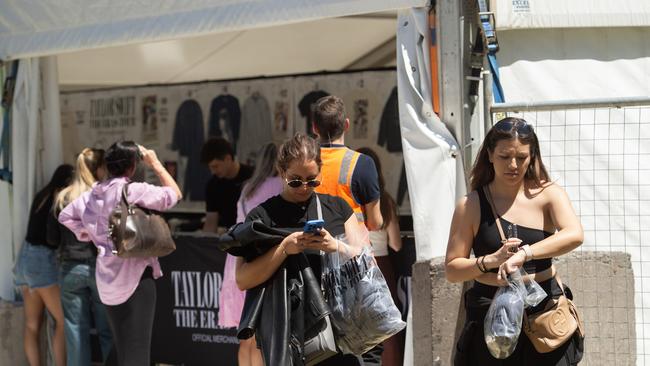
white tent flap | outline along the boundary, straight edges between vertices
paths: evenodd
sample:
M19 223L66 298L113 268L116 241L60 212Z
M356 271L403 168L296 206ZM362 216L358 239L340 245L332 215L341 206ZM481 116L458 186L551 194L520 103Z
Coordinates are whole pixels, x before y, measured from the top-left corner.
M429 46L426 40L428 36L427 15L426 9L415 9L408 11L399 11L397 44L398 50L398 89L402 140L416 241L417 260L425 260L444 255L457 194L456 182L458 178L457 159L459 148L454 138L434 112L431 104Z
M37 189L41 188L48 182L57 166L62 162L61 134L59 100L59 93L56 74L56 59L51 57L39 59L26 59L20 61L14 94L14 105L12 109L12 163L15 168L13 172L13 203L11 217L12 221L14 253L17 253L26 235L30 206ZM10 269L2 267L0 270L9 272L1 275L11 277ZM0 218L6 219L3 213Z
M158 2L148 2L124 0L99 1L91 5L82 0L53 0L4 2L0 7L0 59L12 59L54 54L78 50L181 38L207 34L300 22L325 18L391 10L425 5L427 0L325 0L316 2L309 0L290 0L244 1L222 0L218 1L200 0L191 1L169 0Z

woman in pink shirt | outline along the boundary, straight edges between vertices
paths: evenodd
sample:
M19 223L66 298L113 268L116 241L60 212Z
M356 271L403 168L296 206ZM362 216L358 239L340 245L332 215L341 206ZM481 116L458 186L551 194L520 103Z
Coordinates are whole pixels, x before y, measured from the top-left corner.
M91 191L86 192L66 206L59 216L59 221L75 233L80 241L92 241L97 247L96 281L101 301L105 304L109 323L113 336L119 366L150 365L150 348L156 298L155 278L159 278L162 274L157 257L123 259L113 254L114 247L108 233L108 217L119 203L123 186L128 183L128 199L129 203L154 210L163 211L173 207L182 196L179 187L157 158L156 153L130 141L116 142L106 151L105 160L110 179L94 185ZM144 183L130 183L130 179L133 175L140 160L153 170L160 180L162 187Z
M244 222L246 215L254 208L268 199L281 193L283 185L282 180L278 175L276 164L278 150L274 142L269 142L258 151L254 173L244 186L240 197L237 203L237 222ZM244 303L245 293L237 287L235 278L236 264L236 258L228 254L226 259L219 311L219 324L225 327L238 327ZM241 341L238 353L238 366L259 366L263 365L261 352L257 348L254 337Z

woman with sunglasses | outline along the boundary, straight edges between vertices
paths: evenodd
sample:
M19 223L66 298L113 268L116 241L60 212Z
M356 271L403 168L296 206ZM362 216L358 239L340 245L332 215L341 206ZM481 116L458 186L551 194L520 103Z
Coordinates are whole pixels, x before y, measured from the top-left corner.
M361 227L349 205L341 198L323 194L316 194L313 189L320 185L320 172L321 164L319 144L310 137L299 133L281 146L278 156L277 167L283 182L283 188L280 194L269 199L252 210L246 217L246 221L259 220L269 226L297 230L285 238L282 242L250 262L245 262L242 258L238 258L236 277L238 287L244 291L264 283L272 277L288 256L305 253L317 279L320 281L321 273L320 251L331 252L339 250L359 254L363 245L362 241L367 235L359 231ZM322 218L325 223L323 229L313 234L303 233L302 229L306 221L318 218L318 204L322 209ZM337 355L324 361L319 365L358 365L357 357L349 355ZM336 241L335 236L346 234L350 246Z
M283 181L279 176L276 164L278 149L274 142L269 142L261 147L257 154L253 175L244 185L239 199L237 203L237 223L243 222L250 211L266 200L281 193L283 188ZM241 291L237 286L235 277L236 267L236 258L228 253L225 266L219 308L218 320L221 327L238 327L245 299L245 291ZM262 355L256 346L255 337L244 340L240 340L238 354L238 366L259 366L263 365Z
M538 353L526 335L520 334L516 348L508 358L501 360L493 358L487 348L484 338L483 325L487 310L498 287L507 285L506 276L523 267L532 279L538 282L549 296L536 307L525 309L528 314L543 311L548 301L562 295L552 258L568 253L578 247L583 241L582 227L563 188L552 182L541 159L539 143L532 126L523 119L508 117L495 124L486 135L470 175L471 192L458 203L452 221L446 256L446 275L449 282L474 281L474 285L465 293L466 323L458 342L455 365L576 365L582 358L582 339L577 333L560 347L548 353ZM504 230L515 227L505 242L501 241L491 202ZM472 250L475 257L469 258ZM567 297L572 297L567 288Z

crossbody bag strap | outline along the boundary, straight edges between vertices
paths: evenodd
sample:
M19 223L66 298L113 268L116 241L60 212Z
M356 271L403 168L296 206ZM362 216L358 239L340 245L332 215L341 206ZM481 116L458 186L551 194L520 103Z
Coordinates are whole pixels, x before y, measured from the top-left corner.
M323 217L321 203L317 193L316 192L316 197L317 211L317 215L319 220L323 220Z
M501 238L501 242L505 242L507 240L504 233L500 220L500 216L497 213L488 187L483 185L482 189L490 206L493 215Z
M555 277L555 279L559 286L561 290L563 295L566 297L566 296L563 284L560 277L556 274Z

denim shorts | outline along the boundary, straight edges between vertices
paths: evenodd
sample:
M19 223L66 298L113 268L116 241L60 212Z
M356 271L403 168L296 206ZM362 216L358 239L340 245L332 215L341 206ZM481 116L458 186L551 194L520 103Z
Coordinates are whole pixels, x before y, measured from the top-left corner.
M39 288L43 288L58 284L58 265L55 250L42 245L34 245L25 241L20 250L14 269L15 281L15 285L19 287L26 286L32 289Z

